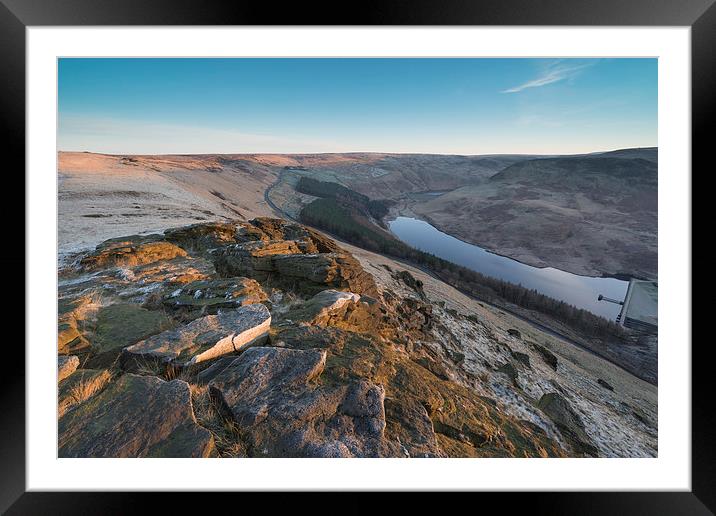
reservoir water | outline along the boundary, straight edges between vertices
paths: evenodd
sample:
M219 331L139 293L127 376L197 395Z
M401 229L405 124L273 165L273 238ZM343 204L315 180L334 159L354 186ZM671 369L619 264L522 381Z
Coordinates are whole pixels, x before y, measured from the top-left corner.
M402 241L415 248L486 275L526 287L612 320L615 319L620 310L620 305L598 300L599 294L618 300L623 300L627 290L628 282L612 278L602 278L582 276L553 268L538 268L492 253L480 247L460 240L437 229L425 221L408 217L399 217L389 222L390 230Z

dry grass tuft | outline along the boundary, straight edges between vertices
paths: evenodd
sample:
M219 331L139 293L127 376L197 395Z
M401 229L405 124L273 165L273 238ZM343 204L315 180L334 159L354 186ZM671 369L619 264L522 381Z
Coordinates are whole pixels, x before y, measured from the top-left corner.
M240 437L237 425L232 421L224 417L217 408L210 396L208 386L202 385L190 384L190 389L194 413L198 423L211 432L214 438L216 450L219 457L247 457L246 448Z
M191 382L195 380L195 372L191 368L185 367L178 367L170 365L166 367L162 376L165 380L169 381L174 380L181 380L191 384Z
M152 376L163 377L167 367L155 360L143 358L134 358L134 373L143 376Z
M112 374L107 371L106 374L103 374L96 378L84 378L74 385L70 391L70 396L76 405L77 404L81 403L89 398L104 388L104 387L111 379Z
M110 371L105 370L96 375L94 371L86 371L74 373L76 375L81 375L79 380L71 386L66 396L61 396L58 407L58 417L62 417L65 413L73 407L87 400L105 388L111 380L113 376ZM67 381L73 381L71 377Z
M80 321L87 320L96 313L98 309L108 304L107 300L103 298L102 292L94 290L86 294L85 294L78 299L76 308L72 312L72 314L76 320Z
M196 371L189 367L180 367L169 364L163 363L157 360L149 358L134 358L134 374L145 376L155 376L167 381L177 380L181 380L191 384L195 379Z

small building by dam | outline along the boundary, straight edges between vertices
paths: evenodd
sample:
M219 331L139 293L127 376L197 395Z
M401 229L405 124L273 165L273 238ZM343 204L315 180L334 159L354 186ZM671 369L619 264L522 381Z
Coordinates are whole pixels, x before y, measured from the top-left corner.
M598 300L602 300L621 305L620 313L617 316L616 321L623 326L632 329L643 332L656 334L658 331L658 283L654 281L631 279L623 301L612 299L599 294Z

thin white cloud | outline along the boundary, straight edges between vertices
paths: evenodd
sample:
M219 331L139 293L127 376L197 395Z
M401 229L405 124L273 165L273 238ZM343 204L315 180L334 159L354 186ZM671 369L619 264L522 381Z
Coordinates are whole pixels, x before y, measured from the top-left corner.
M517 86L501 91L501 93L515 93L520 92L526 89L540 87L574 77L579 71L593 65L593 63L574 65L571 66L562 64L562 61L557 61L551 66L539 77Z

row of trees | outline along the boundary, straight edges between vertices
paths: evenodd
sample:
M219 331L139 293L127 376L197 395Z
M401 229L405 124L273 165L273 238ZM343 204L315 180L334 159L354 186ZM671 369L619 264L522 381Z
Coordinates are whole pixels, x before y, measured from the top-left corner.
M508 302L526 309L542 313L559 321L588 338L615 339L625 339L626 335L623 329L614 322L559 300L544 295L535 290L488 276L411 247L389 234L377 228L357 212L352 205L347 205L335 198L319 198L303 208L300 215L302 221L330 232L356 245L366 249L421 265L435 272L442 280L469 295L496 304Z
M343 186L337 183L320 181L309 177L301 177L296 186L296 191L322 198L334 199L342 205L350 208L364 215L370 215L378 220L387 215L390 204L390 200L372 200L368 197Z

